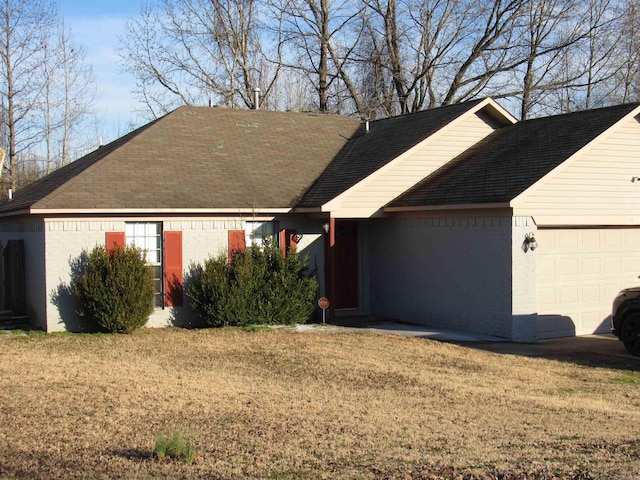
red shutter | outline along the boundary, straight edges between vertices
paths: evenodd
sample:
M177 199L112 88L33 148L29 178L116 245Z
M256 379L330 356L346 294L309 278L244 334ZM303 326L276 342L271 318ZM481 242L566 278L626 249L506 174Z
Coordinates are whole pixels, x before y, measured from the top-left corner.
M183 306L183 279L182 256L182 231L166 231L164 234L164 258L165 280L165 306L172 307L176 307Z
M228 230L228 242L229 262L231 262L234 256L240 253L244 253L246 250L245 230Z
M115 248L119 246L124 248L126 244L125 239L125 232L106 232L105 237L105 242L106 248L108 253L111 253Z
M285 257L290 249L297 249L297 231L293 229L284 229L279 232L279 240L280 250L283 257Z

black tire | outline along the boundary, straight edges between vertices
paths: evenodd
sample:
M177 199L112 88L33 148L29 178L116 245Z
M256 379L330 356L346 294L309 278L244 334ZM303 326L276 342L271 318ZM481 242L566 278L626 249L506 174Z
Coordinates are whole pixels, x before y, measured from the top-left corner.
M640 356L640 313L632 313L625 318L621 330L620 338L628 352L636 356Z

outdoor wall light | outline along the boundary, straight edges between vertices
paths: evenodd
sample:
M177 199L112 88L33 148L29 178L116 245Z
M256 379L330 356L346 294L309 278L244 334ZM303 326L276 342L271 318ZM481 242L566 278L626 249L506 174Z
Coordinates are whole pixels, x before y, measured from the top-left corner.
M538 247L538 244L533 233L532 232L525 235L524 245L525 247L525 251L529 249L533 251L534 250Z
M300 242L302 239L304 234L298 233L294 235L294 237L296 244Z
M325 222L322 226L322 228L325 234L328 234L330 229L330 225L329 222Z

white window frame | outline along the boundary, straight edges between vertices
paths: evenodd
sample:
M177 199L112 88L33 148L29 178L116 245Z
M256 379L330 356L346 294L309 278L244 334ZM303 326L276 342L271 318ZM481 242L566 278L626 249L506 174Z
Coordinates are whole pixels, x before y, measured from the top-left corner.
M163 230L162 222L125 222L125 240L127 245L134 245L144 251L146 263L152 267L154 272L154 306L157 308L164 308L165 287L164 283L164 253Z

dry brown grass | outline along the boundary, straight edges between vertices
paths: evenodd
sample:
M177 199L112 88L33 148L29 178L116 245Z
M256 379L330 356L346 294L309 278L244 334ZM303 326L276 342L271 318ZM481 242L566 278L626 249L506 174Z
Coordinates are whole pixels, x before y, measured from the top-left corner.
M0 478L501 478L616 478L640 473L640 373L490 353L428 340L370 333L298 333L287 330L247 332L234 329L193 331L148 329L129 336L56 335L0 336ZM194 464L157 460L152 454L155 437L177 430L184 432L196 442L197 456Z

